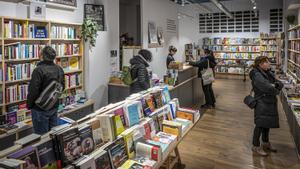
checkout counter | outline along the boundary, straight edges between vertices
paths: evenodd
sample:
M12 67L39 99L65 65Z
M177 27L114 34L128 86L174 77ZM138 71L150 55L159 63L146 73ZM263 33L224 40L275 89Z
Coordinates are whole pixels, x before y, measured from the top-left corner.
M202 80L197 77L197 68L195 68L191 66L183 66L183 69L178 71L178 76L177 85L173 86L170 86L170 92L171 98L178 98L181 106L184 107L193 107L204 104L205 102L204 96L202 88L201 81ZM123 100L130 95L130 93L129 86L123 84L119 84L109 83L108 86L108 99L109 103L113 103L118 102Z

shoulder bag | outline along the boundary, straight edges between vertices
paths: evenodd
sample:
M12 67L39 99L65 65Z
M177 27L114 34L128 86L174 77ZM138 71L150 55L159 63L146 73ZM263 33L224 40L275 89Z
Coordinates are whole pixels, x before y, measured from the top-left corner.
M203 83L204 86L210 84L212 84L214 81L215 80L213 70L214 69L210 68L210 62L207 58L208 64L208 65L207 69L205 69L201 71Z
M262 95L256 98L253 96L254 91L253 89L249 92L251 93L244 98L244 102L250 109L254 109L256 107L257 101L265 96L265 94Z

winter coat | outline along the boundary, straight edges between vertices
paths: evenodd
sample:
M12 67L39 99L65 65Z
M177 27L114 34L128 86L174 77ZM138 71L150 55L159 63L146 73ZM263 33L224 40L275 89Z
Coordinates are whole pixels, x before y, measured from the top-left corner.
M274 74L270 71L263 71L262 69L258 68L253 68L250 73L250 78L252 81L252 85L254 93L254 98L262 97L257 100L256 108L255 106L254 113L254 120L257 127L270 128L279 128L279 120L277 104L277 99L276 95L278 95L283 87L283 84L275 78Z
M54 80L56 80L61 82L61 83L64 88L64 72L62 68L51 61L41 61L34 70L32 74L32 76L28 89L27 103L27 107L30 109L34 108L35 109L40 110L35 104L36 99L37 99L45 88ZM57 108L59 103L57 102L54 108ZM60 80L59 79L61 76Z
M189 62L189 64L195 67L198 67L198 77L201 78L202 78L202 76L201 71L208 68L208 60L209 62L209 67L213 69L213 71L217 63L216 62L214 58L215 57L213 57L209 55L210 56L205 56L207 57L202 58L198 61L194 62Z
M130 86L130 93L136 93L147 89L150 88L150 80L147 68L149 65L145 59L143 59L141 55L136 55L138 56L134 56L130 61L131 67L131 77L133 81L133 82Z
M168 69L170 63L173 61L175 61L174 57L171 55L169 55L167 56L166 65Z

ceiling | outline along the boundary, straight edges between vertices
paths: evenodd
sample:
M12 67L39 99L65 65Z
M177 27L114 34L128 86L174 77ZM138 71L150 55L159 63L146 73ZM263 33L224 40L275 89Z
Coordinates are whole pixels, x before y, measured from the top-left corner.
M206 3L211 1L209 0L185 0L185 4L194 3ZM178 5L179 4L182 4L182 0L177 0ZM228 1L226 0L219 0L222 1ZM172 0L170 1L174 1L176 0Z

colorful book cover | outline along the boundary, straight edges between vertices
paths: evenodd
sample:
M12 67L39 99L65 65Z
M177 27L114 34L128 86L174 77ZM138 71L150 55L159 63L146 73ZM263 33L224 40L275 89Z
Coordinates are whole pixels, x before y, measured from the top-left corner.
M66 130L64 131L57 136L58 144L60 155L62 161L62 165L65 166L69 165L70 164L82 156L82 152L81 139L78 128L72 128L68 130Z
M14 112L10 112L6 114L7 122L7 123L12 124L18 123L17 122L17 111L12 111Z
M116 168L120 167L124 162L128 160L128 156L126 150L125 142L123 137L119 137L119 138L115 140L116 141L112 142L113 143L104 149L109 152L110 157L112 164L113 167Z
M169 91L168 86L164 86L163 90L162 88L162 92L164 103L165 104L166 104L171 101L171 97Z
M127 114L128 126L130 127L134 125L139 123L140 119L139 105L135 103L133 104L132 104L128 106L127 107Z
M68 58L61 58L60 61L61 66L63 69L65 71L70 69L69 66L69 62Z
M122 122L120 115L115 115L114 117L113 115L114 127L116 135L117 136L121 134L125 129Z
M53 146L53 141L50 139L45 140L40 142L33 146L36 147L40 163L41 168L44 169L57 169L56 160L54 151Z
M152 112L156 111L155 110L155 105L153 99L153 97L152 96L148 96L147 98L146 96L146 102Z
M93 135L92 127L89 125L85 125L81 128L79 128L79 131L81 139L81 145L82 153L85 155L90 154L95 148L94 142Z
M35 35L34 33L34 38L47 38L47 30L45 26L35 26L34 31Z
M121 108L116 108L118 109L114 110L114 114L117 115L119 115L121 118L122 123L125 127L126 123L125 116L123 107L119 107Z
M70 71L71 70L78 70L79 68L79 61L78 57L71 57L69 60Z
M95 161L96 169L112 169L112 167L109 155L107 151L101 150L102 151L98 151L96 152L94 157Z
M92 128L93 134L93 136L94 142L96 146L100 146L103 142L102 138L103 138L102 130L100 125L100 121L96 118L92 120L91 120L90 124Z
M194 115L195 114L186 112L182 111L179 111L179 109L176 113L176 116L179 118L190 120L192 122L194 122Z
M126 133L123 137L124 137L125 145L126 143L126 148L129 159L133 158L135 156L134 145L133 136L133 132L128 132L130 133Z
M7 157L10 158L17 159L25 161L25 164L23 164L23 167L27 169L39 169L40 167L39 159L37 154L37 150L31 146L29 146L25 148L10 155Z

